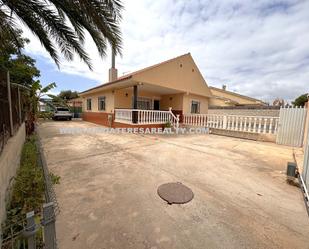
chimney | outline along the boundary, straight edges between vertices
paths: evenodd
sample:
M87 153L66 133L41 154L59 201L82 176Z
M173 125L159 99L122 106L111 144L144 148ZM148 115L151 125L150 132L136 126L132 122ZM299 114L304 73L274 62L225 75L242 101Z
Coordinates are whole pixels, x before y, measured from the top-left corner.
M117 80L118 76L117 75L117 69L115 67L115 53L113 49L112 50L112 61L111 61L112 63L111 68L109 70L109 82L111 82Z
M222 89L225 90L226 90L227 85L226 87L225 83L223 86L222 84Z

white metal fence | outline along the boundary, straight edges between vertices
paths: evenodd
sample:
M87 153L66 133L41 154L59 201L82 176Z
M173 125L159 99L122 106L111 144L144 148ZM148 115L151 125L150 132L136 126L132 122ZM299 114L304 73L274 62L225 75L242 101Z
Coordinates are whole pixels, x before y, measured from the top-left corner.
M183 121L184 125L204 127L220 129L236 131L244 132L259 133L263 133L276 134L278 127L278 123L279 119L278 117L258 116L253 116L231 115L206 114L184 114Z
M307 143L305 147L304 159L303 170L302 175L307 187L308 190L309 186L309 137L308 135Z
M278 134L276 138L276 143L291 146L300 147L303 145L303 141L304 129L306 117L307 110L304 108L281 108L280 111L279 119Z

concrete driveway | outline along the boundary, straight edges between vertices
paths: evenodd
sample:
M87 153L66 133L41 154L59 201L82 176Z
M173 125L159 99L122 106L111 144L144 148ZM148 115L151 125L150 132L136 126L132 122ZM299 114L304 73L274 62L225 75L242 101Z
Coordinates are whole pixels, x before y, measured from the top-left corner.
M212 135L158 136L96 134L59 134L59 127L98 127L94 124L79 121L69 122L44 122L38 127L50 170L61 176L61 184L55 187L61 211L57 219L57 230L58 244L61 249L112 248L122 249L133 248L169 249L176 248L182 249L199 248L203 249L222 248L309 248L309 221L300 190L296 187L288 185L285 180L286 161L293 161L291 148L272 144ZM169 205L157 196L157 186L169 182L181 182L191 188L195 195L192 201L183 205Z

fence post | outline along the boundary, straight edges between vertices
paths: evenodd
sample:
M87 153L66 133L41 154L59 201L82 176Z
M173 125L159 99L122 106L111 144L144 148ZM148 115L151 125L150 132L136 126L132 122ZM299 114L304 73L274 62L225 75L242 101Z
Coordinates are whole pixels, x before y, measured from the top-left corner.
M178 131L179 125L180 116L178 113L176 116L176 127Z
M223 129L227 129L227 117L225 114L223 117Z
M50 202L43 205L43 219L42 223L44 228L44 238L45 248L48 249L56 249L56 238L55 219L54 206L53 202Z
M10 135L13 136L13 124L12 107L11 90L10 78L10 74L8 70L7 73L7 84L8 96L9 112L10 129Z
M19 122L21 125L22 121L21 106L21 100L20 91L20 87L18 87L18 108L19 114L18 112L19 116Z
M28 249L36 249L36 240L35 236L36 230L36 226L34 216L34 211L30 212L29 211L26 215L26 227L25 229L27 233L28 247Z

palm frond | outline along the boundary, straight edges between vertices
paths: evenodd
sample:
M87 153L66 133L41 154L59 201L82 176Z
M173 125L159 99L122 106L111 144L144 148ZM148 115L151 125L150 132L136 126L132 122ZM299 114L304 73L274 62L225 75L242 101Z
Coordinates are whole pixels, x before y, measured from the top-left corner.
M4 11L0 9L0 24L1 22L0 29L0 49L1 53L6 51L3 50L7 49L10 44L14 44L13 45L16 49L19 54L22 52L20 50L23 46L25 41L28 41L20 37L22 31L18 29L16 23L15 23L13 18L10 16Z
M4 5L26 25L39 39L44 47L59 67L59 57L56 48L59 48L61 53L68 60L72 60L75 52L88 66L91 70L91 64L89 56L83 46L85 37L83 32L87 30L91 36L96 46L99 53L102 57L106 55L107 43L111 45L115 53L121 53L121 34L119 24L121 17L122 4L120 0L41 0L0 0Z
M48 92L52 89L57 87L56 83L54 82L52 83L51 83L41 89L40 92L43 93L43 94Z

